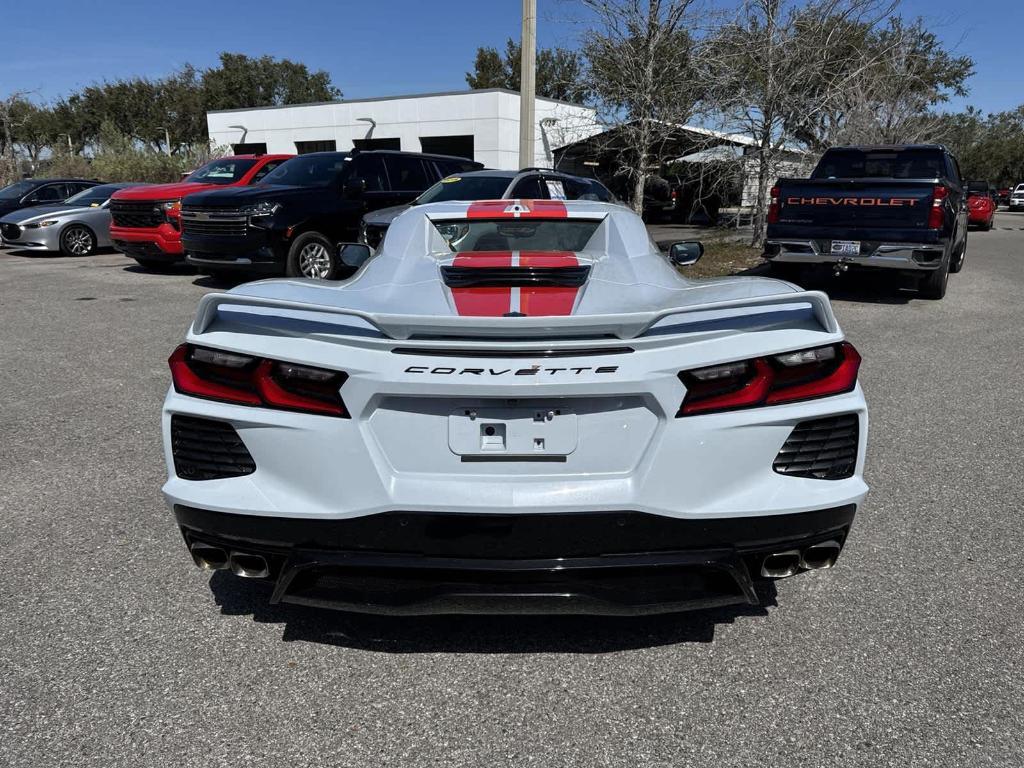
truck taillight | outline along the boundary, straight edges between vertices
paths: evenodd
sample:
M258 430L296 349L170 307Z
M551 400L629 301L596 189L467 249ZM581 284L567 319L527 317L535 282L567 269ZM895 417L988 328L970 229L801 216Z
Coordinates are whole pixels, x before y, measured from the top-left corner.
M933 229L943 229L945 221L944 203L948 196L948 189L944 186L938 185L933 188L932 201L932 206L929 212L927 227Z
M340 396L340 388L348 376L343 372L294 364L183 344L174 351L168 361L175 391L190 396L241 405L297 411L344 418L350 417Z
M686 416L803 401L852 391L856 385L861 356L848 341L837 344L680 372L679 377L687 391L677 416Z
M773 186L770 191L770 203L767 214L767 224L776 224L778 221L780 213L779 190L777 186Z

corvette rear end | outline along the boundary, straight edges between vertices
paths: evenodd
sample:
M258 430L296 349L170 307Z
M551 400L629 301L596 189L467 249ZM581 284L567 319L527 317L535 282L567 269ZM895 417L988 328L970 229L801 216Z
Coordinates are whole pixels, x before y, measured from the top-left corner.
M188 337L171 358L173 385L163 408L164 442L170 477L163 489L196 564L270 582L271 600L388 613L522 612L651 613L758 600L754 582L832 566L845 545L855 513L868 490L862 479L868 414L856 376L861 357L842 335L825 295L764 278L687 282L653 249L638 218L616 205L502 203L424 205L397 218L383 250L346 285L275 279L204 297Z

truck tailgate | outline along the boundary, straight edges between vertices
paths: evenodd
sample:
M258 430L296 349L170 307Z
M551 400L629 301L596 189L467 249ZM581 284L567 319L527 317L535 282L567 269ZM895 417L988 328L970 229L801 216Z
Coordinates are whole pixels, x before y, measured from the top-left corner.
M926 230L933 191L937 181L897 180L856 180L822 179L818 180L784 180L779 185L779 212L778 225L782 228L793 225L804 227L809 225L824 230L873 229Z

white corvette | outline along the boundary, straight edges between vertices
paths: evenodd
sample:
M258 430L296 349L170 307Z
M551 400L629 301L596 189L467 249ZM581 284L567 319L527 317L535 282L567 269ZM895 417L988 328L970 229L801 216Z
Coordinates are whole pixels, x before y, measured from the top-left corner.
M619 206L585 201L489 201L418 206L396 218L380 251L347 283L271 279L204 296L185 342L170 358L173 382L162 412L168 479L163 489L196 564L270 582L273 600L365 611L401 613L514 612L647 613L758 600L755 581L834 565L868 489L862 478L868 417L857 375L860 357L841 332L826 296L771 279L746 277L688 281L659 253L638 216ZM673 246L677 264L698 258L699 243ZM342 246L350 260L363 246Z

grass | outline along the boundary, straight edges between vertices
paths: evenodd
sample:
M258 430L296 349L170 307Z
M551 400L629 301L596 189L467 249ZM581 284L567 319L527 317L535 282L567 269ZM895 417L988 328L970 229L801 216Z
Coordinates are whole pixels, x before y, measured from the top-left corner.
M764 264L760 248L751 248L746 242L737 239L735 235L713 236L701 238L706 251L699 262L692 266L681 268L681 272L685 277L697 278L718 277L736 275Z

